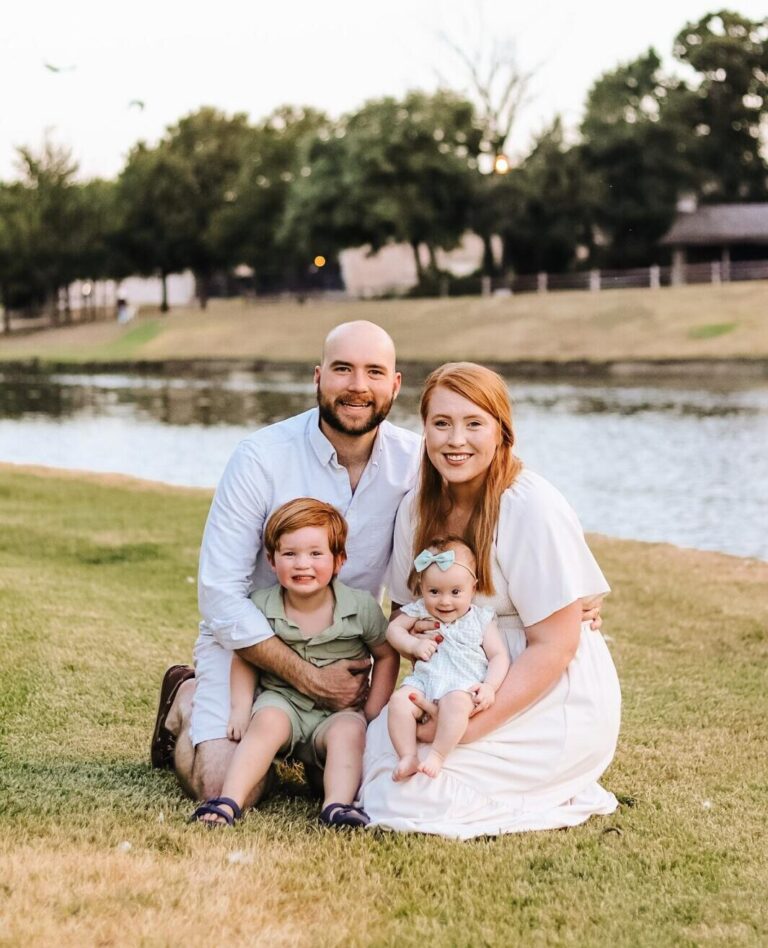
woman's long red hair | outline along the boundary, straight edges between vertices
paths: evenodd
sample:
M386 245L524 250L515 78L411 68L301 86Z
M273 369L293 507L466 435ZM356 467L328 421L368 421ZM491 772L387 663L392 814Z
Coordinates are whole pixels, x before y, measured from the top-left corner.
M491 551L497 524L502 493L514 482L523 464L513 453L514 439L511 405L506 385L498 374L480 365L468 362L446 363L437 369L427 378L421 399L420 410L422 421L426 425L431 396L437 387L443 387L463 397L494 417L499 426L500 443L491 461L483 487L463 537L477 557L478 593L493 594ZM419 487L416 500L416 524L413 553L422 550L431 538L445 532L445 520L452 507L450 493L428 456L425 446L421 463ZM416 573L412 572L409 584L416 592Z

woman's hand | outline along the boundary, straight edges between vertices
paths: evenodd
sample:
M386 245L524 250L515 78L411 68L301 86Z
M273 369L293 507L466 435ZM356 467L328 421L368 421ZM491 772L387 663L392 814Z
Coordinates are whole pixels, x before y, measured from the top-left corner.
M440 627L440 622L430 618L428 619L421 619L417 620L410 631L411 635L426 639L431 639L440 642L444 639L439 631Z
M468 690L472 697L475 705L470 714L470 717L491 707L495 700L495 692L492 686L485 682L479 682L470 686Z
M604 598L603 594L594 597L586 598L581 600L582 615L581 622L589 621L591 629L597 631L601 628L602 624L601 609Z
M438 706L421 695L414 692L410 699L414 704L422 710L422 716L417 723L417 730L416 734L417 740L422 743L432 743L435 737L437 720Z

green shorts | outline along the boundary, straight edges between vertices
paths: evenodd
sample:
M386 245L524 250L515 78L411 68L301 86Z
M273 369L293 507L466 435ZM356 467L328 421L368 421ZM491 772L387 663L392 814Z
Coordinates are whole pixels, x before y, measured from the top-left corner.
M324 737L334 721L343 716L352 716L361 722L364 729L368 726L364 714L360 711L350 709L336 712L316 708L308 709L299 708L284 695L273 691L262 691L255 699L252 709L252 715L265 708L277 708L286 714L291 724L291 736L279 750L280 755L286 757L294 757L305 763L322 767L325 759L324 744Z

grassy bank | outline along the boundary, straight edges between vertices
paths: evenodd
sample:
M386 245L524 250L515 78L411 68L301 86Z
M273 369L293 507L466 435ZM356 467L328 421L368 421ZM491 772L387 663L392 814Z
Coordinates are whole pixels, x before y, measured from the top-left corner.
M148 944L399 945L761 945L768 939L768 859L764 842L768 803L768 756L765 752L768 564L647 544L594 538L593 546L615 589L604 614L625 693L624 720L619 752L603 782L623 800L619 812L572 830L461 843L441 839L325 832L316 824L317 805L294 774L288 774L279 793L232 832L208 832L183 822L190 810L170 775L149 769L147 754L159 680L167 663L190 657L197 622L193 576L208 494L107 478L46 474L0 467L0 630L5 658L0 669L0 858L3 866L0 943L10 945Z
M59 328L11 338L0 337L0 360L39 358L51 361L101 361L232 358L314 362L325 334L334 324L357 317L376 321L393 333L401 359L431 362L462 358L500 362L535 360L709 359L727 357L768 357L768 285L764 281L717 286L707 286L519 295L511 298L467 298L357 302L249 303L240 300L212 301L207 311L179 309L166 316L148 312L127 326L108 323Z

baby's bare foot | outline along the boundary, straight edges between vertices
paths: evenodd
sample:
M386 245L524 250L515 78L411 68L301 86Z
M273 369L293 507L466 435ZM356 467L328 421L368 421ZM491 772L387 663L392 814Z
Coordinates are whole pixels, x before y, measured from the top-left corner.
M393 781L401 781L406 779L414 774L420 769L419 764L419 758L415 755L408 755L400 758L392 774Z
M443 757L435 751L431 751L423 762L419 764L418 771L434 779L441 771L444 761Z

